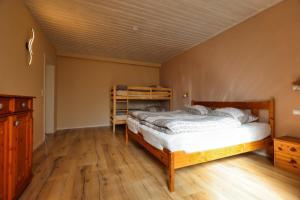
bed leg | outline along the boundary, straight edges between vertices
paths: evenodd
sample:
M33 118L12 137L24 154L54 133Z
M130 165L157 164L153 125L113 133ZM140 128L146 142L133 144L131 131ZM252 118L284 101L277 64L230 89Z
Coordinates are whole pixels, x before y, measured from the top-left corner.
M175 177L174 161L174 154L171 152L169 152L168 165L168 188L170 192L173 192L174 190L174 180L175 182L174 177L175 179L174 175Z
M115 123L113 123L113 135L115 135L115 131L116 127Z
M126 123L125 132L125 144L128 145L128 127Z

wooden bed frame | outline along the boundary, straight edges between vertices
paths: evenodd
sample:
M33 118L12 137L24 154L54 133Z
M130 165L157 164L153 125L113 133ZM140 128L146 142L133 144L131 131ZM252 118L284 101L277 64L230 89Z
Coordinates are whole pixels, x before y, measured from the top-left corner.
M269 122L271 129L271 136L262 140L254 142L246 143L228 147L192 153L186 153L182 151L171 152L167 149L160 150L154 147L145 141L140 133L136 134L130 131L126 124L126 132L125 136L126 144L128 144L128 139L129 137L137 142L150 152L154 156L159 159L162 163L168 170L168 187L170 192L174 192L174 180L175 170L181 168L214 160L231 156L253 151L269 147L272 145L275 132L275 120L274 103L274 99L268 101L246 102L210 102L192 101L192 105L202 105L213 108L232 107L243 109L247 109L251 110L253 115L259 116L259 110L267 110L269 113Z

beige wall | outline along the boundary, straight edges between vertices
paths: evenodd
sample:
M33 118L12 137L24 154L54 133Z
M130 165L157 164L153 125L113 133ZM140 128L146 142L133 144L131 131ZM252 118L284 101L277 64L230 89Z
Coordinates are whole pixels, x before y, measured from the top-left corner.
M117 84L140 85L145 85L158 84L159 80L159 69L155 68L109 62L59 56L57 58L56 86L57 90L57 129L63 129L93 126L107 126L110 122L110 95L109 93L112 86Z
M44 94L46 98L45 99L45 133L47 134L51 134L55 133L55 66L53 65L46 65L45 68L45 85Z
M276 105L276 128L278 136L287 134L300 136L300 117L292 115L292 108L300 108L300 93L291 92L291 83L295 80L300 77L300 0L287 0L274 7L221 34L210 40L193 48L163 64L160 74L161 84L170 87L174 88L175 97L174 101L175 107L180 107L183 103L182 98L183 92L189 92L192 99L199 100L219 100L223 101L236 100L261 100L275 97Z
M0 94L7 94L30 95L38 97L34 101L34 149L43 142L44 138L43 103L43 97L41 97L41 91L43 88L44 52L47 57L47 62L51 63L55 63L56 56L55 55L55 50L48 41L35 22L24 4L21 0L2 0L0 3L0 22L1 26L0 30ZM27 61L27 56L25 48L25 42L29 37L32 26L35 30L36 34L36 40L34 41L33 48L34 55L32 65L28 68Z

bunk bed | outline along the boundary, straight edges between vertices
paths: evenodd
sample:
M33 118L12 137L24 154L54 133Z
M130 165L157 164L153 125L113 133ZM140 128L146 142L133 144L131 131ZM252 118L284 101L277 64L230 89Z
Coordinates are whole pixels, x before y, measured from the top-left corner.
M130 110L137 110L131 107L131 102L139 103L142 104L147 101L163 103L167 108L167 110L171 110L172 106L172 89L168 88L156 87L152 87L130 86L126 86L119 88L117 86L113 86L111 90L111 121L113 128L113 133L115 133L116 125L126 124L126 120ZM142 107L138 109L143 109Z

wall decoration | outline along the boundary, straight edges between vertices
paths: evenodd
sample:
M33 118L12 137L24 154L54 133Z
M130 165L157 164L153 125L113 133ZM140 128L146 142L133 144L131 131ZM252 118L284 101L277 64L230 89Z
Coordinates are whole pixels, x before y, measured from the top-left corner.
M30 39L26 42L26 48L29 54L28 58L28 62L29 66L31 65L33 57L33 49L32 51L33 44L35 37L35 32L33 28L32 29L32 35Z

